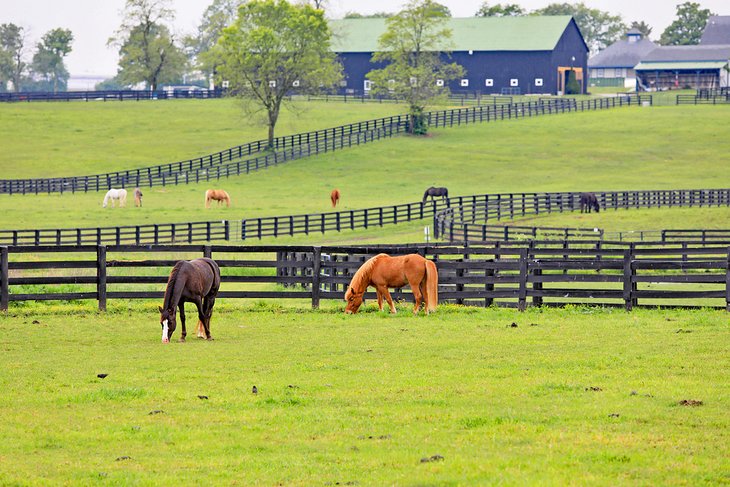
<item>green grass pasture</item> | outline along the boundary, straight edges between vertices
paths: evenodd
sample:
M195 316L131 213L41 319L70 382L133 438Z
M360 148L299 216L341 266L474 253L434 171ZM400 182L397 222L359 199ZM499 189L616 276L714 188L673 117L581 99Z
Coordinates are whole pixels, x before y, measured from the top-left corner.
M427 138L401 137L292 162L257 173L203 184L145 188L144 209L134 208L130 197L127 209L101 209L101 193L27 196L0 196L0 228L44 228L196 221L222 218L231 219L330 211L329 192L334 187L340 188L342 209L372 207L420 200L424 189L430 185L447 186L452 196L480 193L568 190L674 189L681 188L726 187L730 182L726 173L730 162L730 127L724 122L729 113L730 107L683 107L631 108L548 116L436 130ZM210 187L223 187L232 195L232 208L203 209L204 190ZM78 157L89 158L90 151Z
M262 304L245 307L220 300L212 321L214 341L161 344L158 314L152 303L130 307L121 304L102 315L84 306L38 306L0 317L4 333L0 356L0 415L0 463L0 485L171 485L231 484L246 485L587 485L716 485L730 482L730 385L729 331L726 313L707 311L616 311L578 308L517 311L442 306L434 315L413 317L404 303L396 316L377 313L372 302L357 316L345 316L338 305L317 312Z

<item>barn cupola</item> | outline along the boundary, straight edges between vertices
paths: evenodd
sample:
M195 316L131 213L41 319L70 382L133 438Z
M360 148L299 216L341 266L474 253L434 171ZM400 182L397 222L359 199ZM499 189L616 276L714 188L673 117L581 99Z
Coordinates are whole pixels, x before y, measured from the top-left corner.
M642 38L642 33L637 29L631 29L626 33L627 41L630 43L634 43L639 42Z

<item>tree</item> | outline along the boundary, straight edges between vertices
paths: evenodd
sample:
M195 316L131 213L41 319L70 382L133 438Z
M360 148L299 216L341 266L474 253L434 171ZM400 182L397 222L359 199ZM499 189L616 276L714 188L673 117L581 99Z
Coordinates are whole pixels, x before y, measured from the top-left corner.
M475 14L476 17L498 17L521 16L526 14L525 10L518 4L501 4L499 3L491 7L488 2L484 2Z
M710 16L715 15L708 9L701 9L699 3L690 2L686 2L677 6L677 19L668 26L662 34L659 41L663 45L692 45L699 44L702 35Z
M463 76L464 69L456 63L445 63L443 52L449 45L452 33L446 26L447 15L433 0L410 0L405 9L394 16L386 20L387 30L378 40L378 51L372 57L372 63L386 63L383 68L370 71L367 76L373 83L372 91L376 94L392 94L405 100L408 105L410 117L409 132L424 134L427 130L424 115L425 107L440 97L449 94L448 82Z
M391 17L395 15L394 13L381 11L366 15L355 12L347 12L344 16L344 18L387 18Z
M630 26L630 29L635 29L639 31L644 39L648 39L653 29L647 24L643 21L633 21Z
M628 30L620 15L615 16L603 11L587 7L584 2L574 4L562 3L553 3L544 8L533 11L530 15L571 15L575 20L591 52L596 52L602 50L620 39L623 34Z
M0 25L0 79L4 84L11 80L14 91L18 92L28 65L24 60L26 52L26 36L23 28L11 23Z
M65 90L69 76L69 74L64 64L64 58L72 51L71 44L74 38L72 33L69 29L57 28L46 33L37 45L37 49L32 62L32 71L47 81L54 93L58 91L59 87Z
M248 103L248 107L266 111L269 144L273 146L275 128L283 100L293 92L308 93L321 91L336 86L342 78L342 69L330 48L331 31L322 11L306 4L293 5L284 0L253 0L240 7L237 19L231 26L225 29L219 42L223 63L219 71L221 78L228 80L231 91L240 95Z
M212 4L207 7L203 14L202 20L195 35L186 37L184 41L191 63L204 73L209 80L214 79L217 68L221 63L219 50L217 46L217 41L221 37L223 30L235 21L239 8L246 0L214 0Z
M120 55L118 77L120 82L128 84L145 83L152 91L157 90L159 84L178 79L185 68L186 61L183 51L177 46L169 28L162 22L171 21L175 14L166 6L169 0L126 0L125 18L115 37L110 39L109 44L118 45Z

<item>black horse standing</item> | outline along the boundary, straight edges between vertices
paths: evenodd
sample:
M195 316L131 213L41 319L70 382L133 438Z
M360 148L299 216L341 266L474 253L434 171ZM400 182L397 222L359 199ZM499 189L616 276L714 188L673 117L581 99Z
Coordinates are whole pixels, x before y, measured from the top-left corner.
M600 206L597 198L595 194L591 192L586 192L580 194L580 209L581 213L585 212L590 213L592 208L598 213L600 210Z
M184 308L184 302L191 302L195 304L198 310L198 337L212 340L210 332L210 322L212 315L212 311L220 285L220 270L216 262L208 258L201 258L190 261L180 261L176 263L170 274L165 294L163 307L159 307L162 330L162 343L168 343L176 327L176 311L179 304L180 317L182 328L180 341L185 341L186 335L186 326Z
M448 189L444 187L429 187L424 193L422 202L426 202L427 198L430 196L434 201L436 197L448 198Z

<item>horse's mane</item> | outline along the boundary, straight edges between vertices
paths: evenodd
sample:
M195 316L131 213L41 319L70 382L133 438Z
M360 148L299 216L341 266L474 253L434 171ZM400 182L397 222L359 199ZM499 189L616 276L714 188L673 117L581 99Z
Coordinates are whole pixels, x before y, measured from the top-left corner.
M174 289L178 274L179 270L184 262L181 261L176 263L172 270L168 279L167 287L165 292L163 305L165 309L168 309L174 295Z
M373 269L378 260L388 255L385 254L378 254L368 260L357 270L352 279L348 288L348 294L351 288L356 292L364 292L369 284Z

